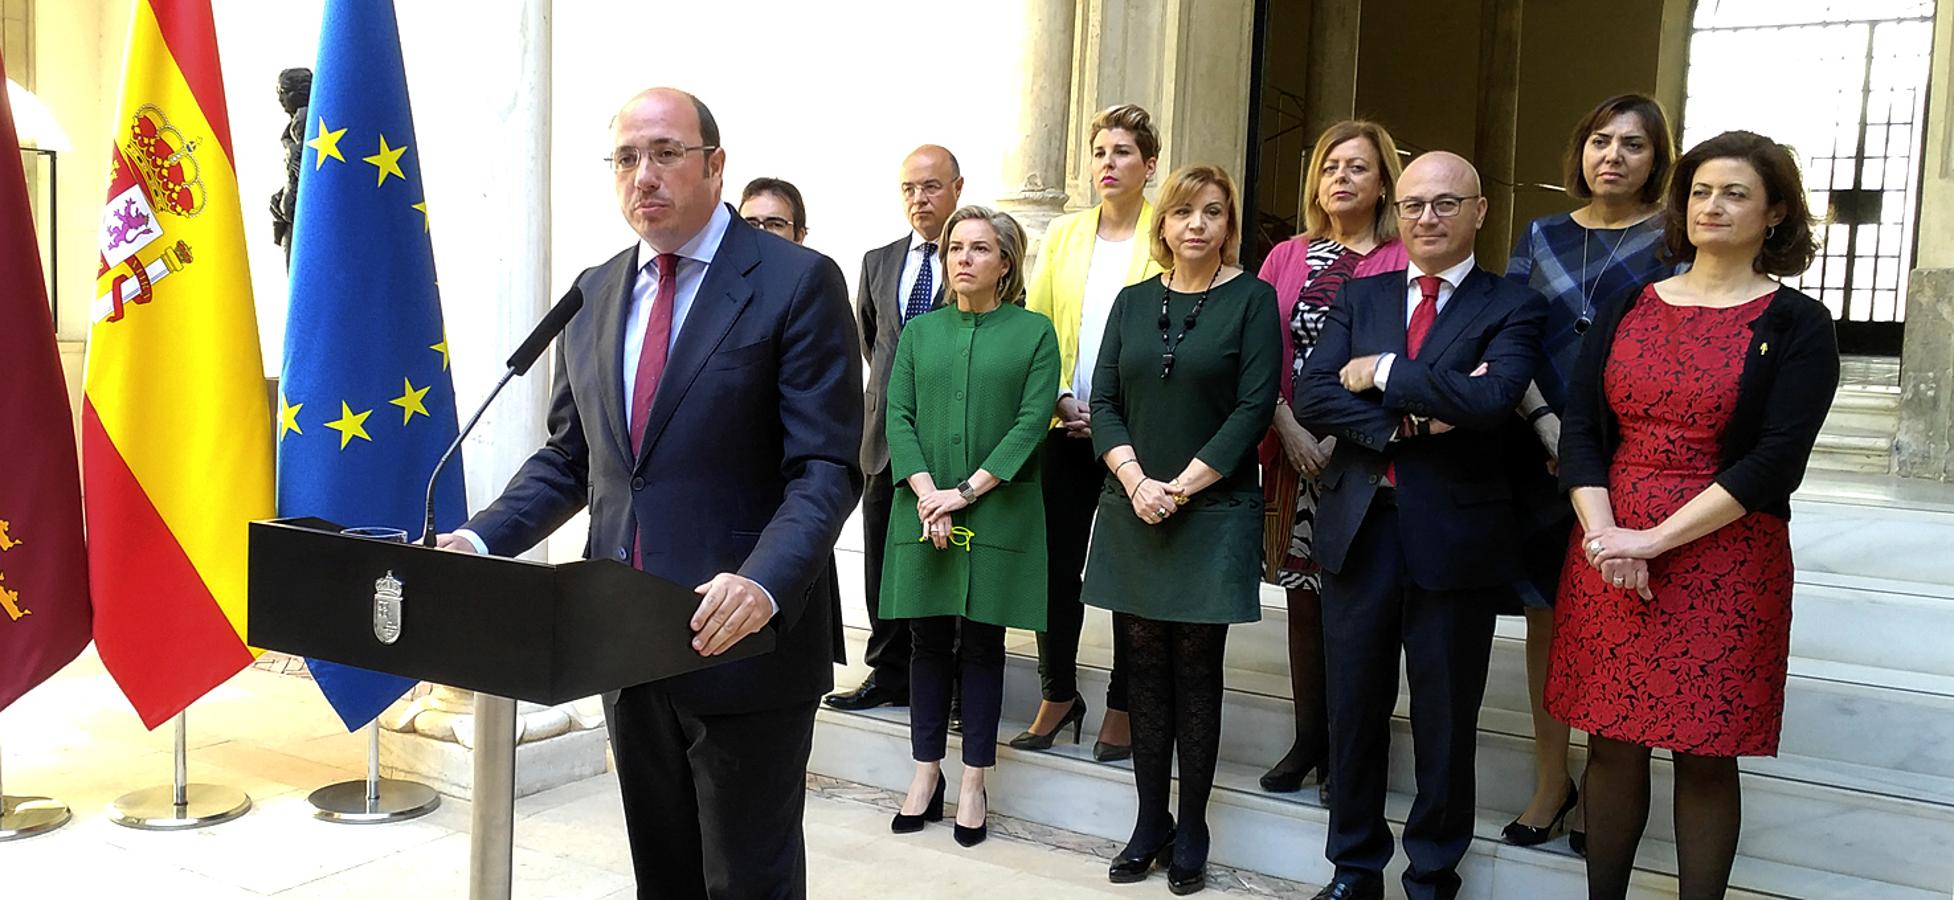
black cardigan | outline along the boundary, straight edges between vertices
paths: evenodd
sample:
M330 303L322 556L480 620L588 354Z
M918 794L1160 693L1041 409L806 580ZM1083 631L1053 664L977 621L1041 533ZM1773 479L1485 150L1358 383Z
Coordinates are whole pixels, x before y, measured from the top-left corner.
M1755 323L1740 378L1736 403L1720 439L1720 468L1714 479L1748 511L1762 511L1789 519L1789 498L1802 480L1808 459L1837 390L1840 365L1834 323L1823 304L1792 288L1780 287ZM1645 292L1638 290L1599 310L1572 374L1562 425L1559 470L1562 488L1608 487L1609 466L1620 441L1618 420L1605 399L1603 375L1620 321Z

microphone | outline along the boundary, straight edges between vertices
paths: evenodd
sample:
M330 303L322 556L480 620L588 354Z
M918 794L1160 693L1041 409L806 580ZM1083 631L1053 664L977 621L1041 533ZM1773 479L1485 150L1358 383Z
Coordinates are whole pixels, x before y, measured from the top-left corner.
M424 527L419 543L427 548L436 546L435 517L435 490L440 474L502 388L515 376L524 375L584 304L584 297L579 287L573 285L542 320L508 360L505 372L460 431L441 457L430 476L426 492Z

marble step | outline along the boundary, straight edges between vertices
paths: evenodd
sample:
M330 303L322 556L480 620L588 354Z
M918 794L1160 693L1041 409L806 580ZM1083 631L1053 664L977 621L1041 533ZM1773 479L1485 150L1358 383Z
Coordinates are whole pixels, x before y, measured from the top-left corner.
M1794 589L1791 651L1795 669L1801 660L1818 660L1855 666L1903 679L1905 673L1954 678L1954 620L1954 587L1827 573L1806 573ZM1233 668L1267 673L1287 682L1287 619L1279 590L1266 588L1261 621L1235 626L1229 634L1228 663ZM1088 609L1081 645L1111 653L1111 616L1103 610ZM1503 617L1502 628L1524 628L1518 617Z
M1047 752L1022 752L1001 746L987 790L990 807L1000 813L1116 840L1129 837L1135 804L1128 763L1096 763L1085 747L1062 744ZM1215 862L1311 883L1323 883L1333 874L1322 853L1328 817L1310 789L1294 795L1268 795L1256 787L1259 767L1225 760L1219 767L1208 814ZM1563 838L1535 848L1509 847L1498 839L1508 815L1482 811L1476 818L1474 841L1462 866L1465 899L1580 897L1584 892L1585 864L1567 850ZM905 711L886 708L862 714L821 710L809 769L823 774L897 790L905 789L912 774ZM1741 853L1733 871L1731 898L1854 897L1922 900L1942 896L1936 891L1871 880ZM1674 844L1653 833L1642 841L1633 898L1676 897ZM1400 832L1412 798L1395 791L1387 799L1387 816ZM1389 896L1402 897L1398 883L1405 860L1398 852L1388 873ZM959 738L952 736L945 768L953 783L957 776ZM1001 732L1012 734L1025 723L1005 722ZM1400 722L1399 746L1409 741Z
M1875 474L1891 473L1894 436L1892 429L1843 426L1829 427L1818 435L1809 463L1809 468L1823 470Z
M1897 430L1900 405L1900 393L1897 387L1882 386L1844 385L1838 391L1823 427L1823 432L1843 428L1853 428L1892 434Z
M1787 755L1776 759L1744 759L1746 831L1742 853L1757 860L1793 866L1806 865L1815 848L1841 844L1842 853L1825 853L1824 869L1855 878L1932 890L1954 884L1954 787L1944 778ZM1530 718L1525 712L1488 707L1481 711L1478 763L1479 807L1484 816L1504 822L1526 805L1534 783ZM1293 714L1287 698L1243 688L1258 681L1255 673L1232 672L1224 702L1221 758L1258 773L1287 751L1293 732ZM1038 691L1035 658L1015 651L1007 663L1006 690L1007 715L1024 715L1035 708ZM1413 784L1406 698L1400 697L1391 760L1393 785ZM1104 697L1106 671L1096 666L1081 666L1081 692L1091 701ZM1667 803L1654 803L1647 835L1662 840L1674 840ZM1670 797L1669 764L1662 753L1654 765L1653 789L1657 798ZM1092 709L1084 733L1095 734L1102 710ZM1577 743L1573 765L1578 771L1586 756ZM1849 823L1849 830L1837 831L1836 823ZM1922 869L1928 860L1948 861Z
M1801 759L1798 777L1820 777L1875 792L1887 792L1954 805L1954 678L1811 659L1793 659L1786 689L1786 709L1780 749L1783 759ZM1291 695L1285 643L1270 638L1282 635L1279 611L1268 614L1281 628L1266 624L1236 626L1230 633L1228 684L1234 690L1286 702ZM1507 714L1513 734L1532 735L1525 668L1524 622L1508 618L1501 620L1493 647L1483 710ZM1110 622L1102 618L1082 634L1081 664L1103 669L1110 667L1111 649L1099 641L1109 634ZM1010 651L1036 664L1035 636L1021 632L1012 634ZM1780 763L1761 759L1746 764L1771 773Z

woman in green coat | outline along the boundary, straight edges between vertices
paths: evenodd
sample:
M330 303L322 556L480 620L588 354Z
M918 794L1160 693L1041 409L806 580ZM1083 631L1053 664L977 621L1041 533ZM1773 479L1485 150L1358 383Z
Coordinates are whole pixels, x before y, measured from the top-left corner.
M910 688L912 751L918 770L891 829L902 834L941 818L945 785L940 765L946 751L952 677L961 685L963 771L955 831L957 842L970 847L987 837L985 773L994 764L1003 685L1005 628L1041 630L1046 626L1046 541L1037 452L1048 426L1060 360L1051 321L1022 307L1025 235L1012 217L980 207L964 207L947 219L940 254L956 302L910 320L899 339L888 396L887 431L895 492L885 554L879 613L885 619L910 618L912 645Z
M1108 869L1113 882L1139 881L1170 849L1169 888L1178 895L1202 889L1209 845L1205 811L1216 770L1223 685L1223 655L1228 624L1258 620L1263 514L1257 448L1272 419L1281 367L1281 331L1274 288L1236 267L1240 232L1237 193L1225 170L1193 165L1169 175L1157 205L1153 251L1168 273L1125 288L1114 302L1092 382L1091 421L1095 448L1111 475L1101 495L1082 593L1083 602L1110 610L1126 641L1138 816L1131 840ZM1176 751L1180 775L1178 831L1167 805Z

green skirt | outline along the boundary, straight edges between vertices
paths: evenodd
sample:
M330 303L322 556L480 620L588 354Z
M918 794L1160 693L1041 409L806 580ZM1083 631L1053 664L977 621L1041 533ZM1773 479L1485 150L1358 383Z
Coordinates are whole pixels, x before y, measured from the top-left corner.
M1089 549L1081 600L1088 605L1160 621L1206 624L1230 624L1259 621L1262 560L1263 503L1261 496L1198 496L1159 525L1149 525L1136 517L1126 496L1109 487L1101 496Z

